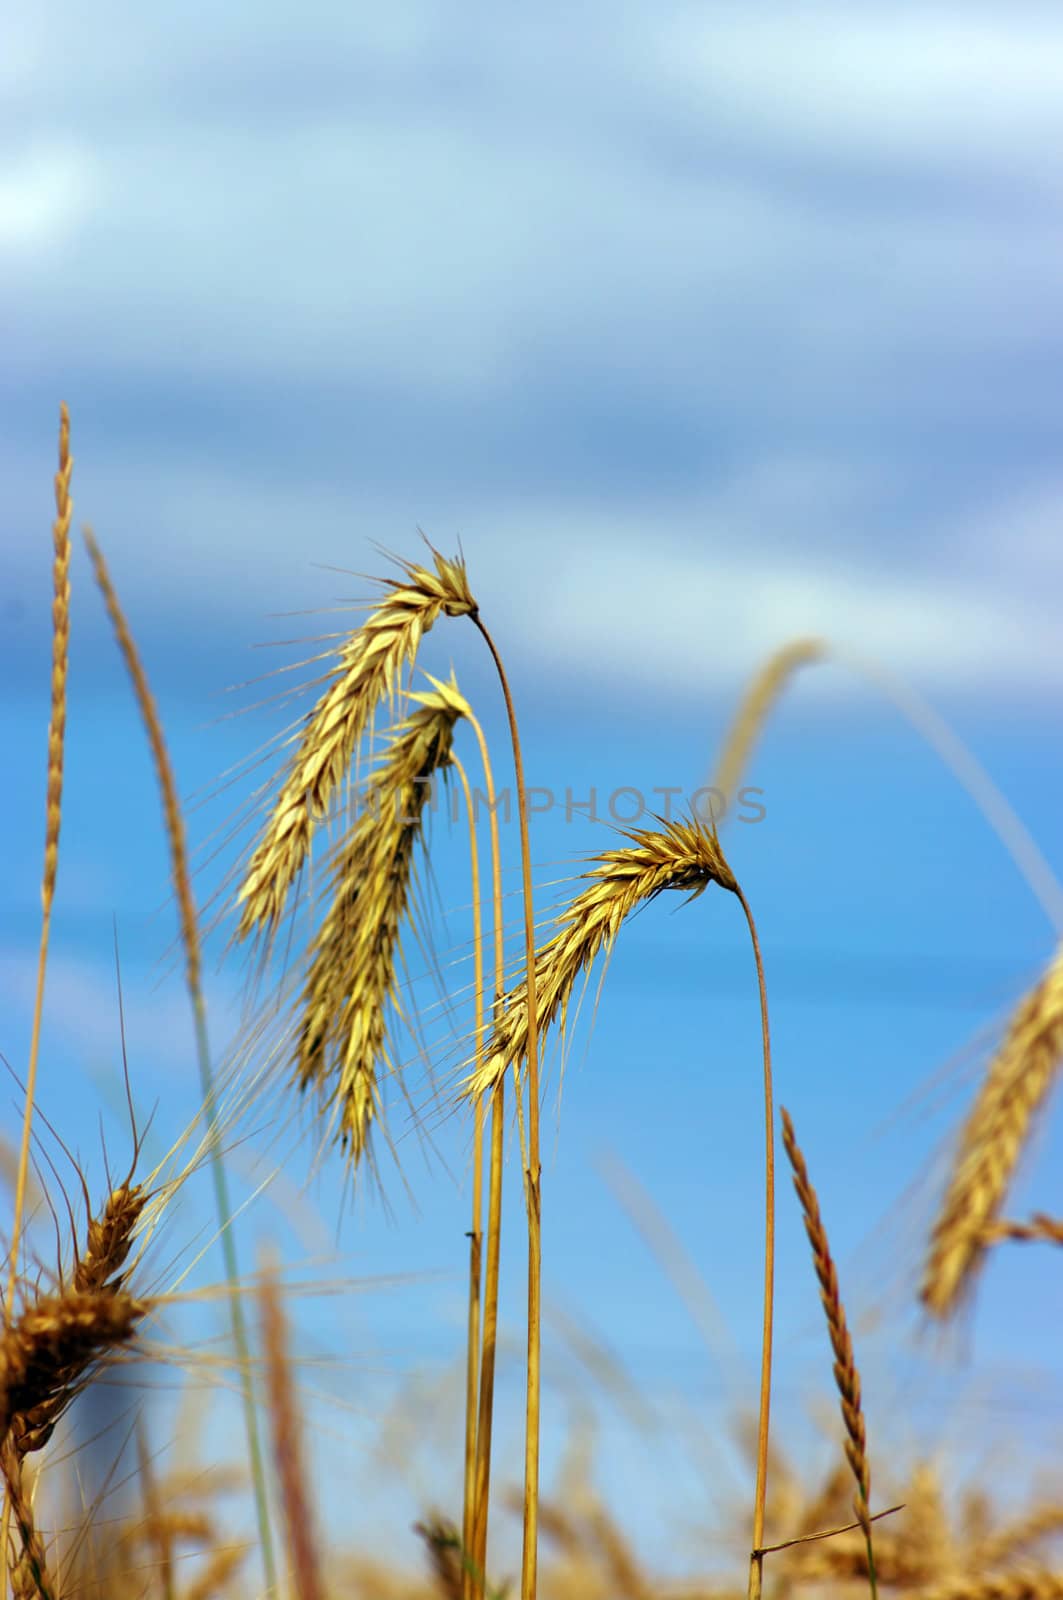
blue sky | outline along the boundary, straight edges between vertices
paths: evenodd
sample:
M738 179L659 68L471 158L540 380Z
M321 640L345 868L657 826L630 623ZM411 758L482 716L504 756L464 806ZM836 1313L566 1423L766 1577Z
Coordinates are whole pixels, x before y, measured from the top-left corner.
M415 555L419 525L447 552L462 540L475 591L507 657L525 733L529 781L563 792L702 783L742 681L791 634L821 632L889 667L950 719L1057 865L1060 858L1061 347L1063 24L1051 6L699 7L667 3L507 11L482 5L152 10L43 4L12 22L1 73L0 284L7 312L0 396L4 801L0 927L6 1054L17 1072L26 1058L37 916L47 683L51 492L58 400L72 408L75 518L94 524L145 655L185 794L201 797L279 725L268 711L226 718L256 692L222 693L301 652L251 647L353 625L330 608L371 591L355 574L387 571L371 541ZM803 675L759 746L749 778L765 790L764 823L728 825L727 846L762 928L780 1085L805 1147L864 1344L869 1420L902 1459L918 1439L952 1462L1059 1443L1030 1396L1061 1389L1052 1330L1061 1295L1042 1252L1016 1250L993 1264L961 1332L942 1348L912 1325L911 1282L941 1176L941 1144L961 1113L993 1026L1051 953L1054 931L972 803L889 705L835 666ZM691 907L652 906L617 945L594 1027L575 1030L559 1128L547 1120L544 1190L547 1296L603 1332L646 1396L698 1412L712 1440L737 1392L752 1402L759 1289L759 1065L748 947L734 906L712 891ZM76 563L67 804L40 1104L67 1138L95 1160L97 1103L117 1092L112 917L118 920L134 1085L163 1142L195 1109L195 1080L150 763L85 562ZM467 1140L450 1117L429 1171L410 1137L401 1148L416 1207L389 1176L390 1219L370 1194L344 1206L336 1157L308 1190L318 1253L339 1247L344 1274L415 1273L411 1284L300 1309L302 1347L347 1363L315 1384L356 1407L334 1447L349 1471L375 1424L375 1371L443 1373L458 1356ZM779 1413L781 1437L817 1449L800 1413L829 1379L811 1272L786 1182L780 1185ZM634 1172L686 1243L732 1330L743 1378L699 1334L601 1177L607 1151ZM284 1178L240 1222L243 1259L273 1238L296 1267L310 1246L286 1216L314 1154L280 1088L234 1155L242 1184L284 1155ZM646 1449L603 1399L607 1481L653 1549L665 1547L662 1509L645 1483ZM504 720L473 630L453 625L432 636L425 662L455 669L502 751ZM538 907L605 830L554 811L537 825ZM467 940L462 839L439 828L440 951ZM211 982L218 1047L236 1025L243 971L229 956ZM1044 1128L1017 1209L1056 1204L1048 1176L1058 1135ZM555 1336L547 1475L568 1405L563 1342ZM367 1499L366 1526L419 1509L394 1486ZM231 793L189 812L199 847L230 812ZM519 1337L523 1266L513 1241L506 1287L510 1331ZM442 1400L438 1460L425 1470L442 1495L453 1432ZM949 1062L948 1095L930 1109L910 1097ZM189 1226L208 1227L206 1184L188 1203ZM1016 1327L1017 1292L1045 1311ZM690 1503L707 1492L689 1466Z

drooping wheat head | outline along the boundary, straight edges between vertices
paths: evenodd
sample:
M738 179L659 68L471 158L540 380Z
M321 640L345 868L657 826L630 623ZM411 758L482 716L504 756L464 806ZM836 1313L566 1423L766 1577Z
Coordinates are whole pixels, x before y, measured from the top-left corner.
M870 1466L867 1452L865 1423L862 1409L860 1380L838 1284L837 1274L820 1211L817 1195L811 1183L803 1155L797 1143L792 1121L784 1107L781 1111L784 1145L792 1169L794 1185L801 1206L805 1228L810 1243L834 1358L833 1372L840 1399L846 1436L845 1453L856 1482L854 1509L870 1547L871 1533L870 1510Z
M237 932L239 939L274 929L281 918L287 895L308 853L314 823L326 814L333 795L346 779L354 754L381 701L397 692L403 669L414 662L422 637L441 616L475 616L477 609L461 559L448 560L433 550L435 571L401 560L402 578L384 580L389 593L343 646L331 682L307 716L303 734L263 834L253 854L236 898L241 908Z
M306 978L301 990L294 1065L299 1086L316 1088L323 1107L332 1108L341 1142L356 1165L364 1153L371 1126L380 1113L379 1075L396 1069L388 1037L388 1008L399 1009L396 974L402 928L414 888L416 849L422 837L434 777L450 765L455 722L472 713L455 683L432 680L432 691L409 696L418 705L394 731L360 798L360 811L348 835L333 850L326 872L327 911L310 946Z
M1063 1058L1063 944L1043 977L1016 1007L998 1051L990 1063L973 1108L962 1131L944 1199L933 1229L920 1292L922 1303L934 1316L945 1317L952 1311L980 1265L1035 1118L1053 1086Z
M829 653L828 643L819 637L796 638L774 652L755 675L746 690L726 735L713 778L713 785L729 804L747 767L750 754L777 700L793 674L802 667L822 661Z
M688 820L660 821L658 830L623 830L631 845L598 854L583 876L589 883L556 919L557 932L536 951L535 974L540 1024L544 1029L558 1019L564 1028L569 1002L577 979L603 950L609 951L627 915L669 889L690 890L695 898L712 882L735 893L738 886L716 839L695 816ZM505 997L483 1068L466 1079L465 1092L472 1097L490 1090L512 1063L522 1068L527 1058L527 1023L526 984L520 983Z

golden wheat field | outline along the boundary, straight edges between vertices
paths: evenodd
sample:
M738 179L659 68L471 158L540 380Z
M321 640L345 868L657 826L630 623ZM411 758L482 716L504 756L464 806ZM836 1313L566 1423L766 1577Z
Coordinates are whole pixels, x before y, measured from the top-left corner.
M559 911L546 912L520 737L519 696L471 564L424 545L382 562L375 593L354 625L319 647L300 697L276 694L276 724L239 827L220 840L229 853L222 891L200 905L184 808L136 627L109 572L104 539L74 530L76 419L61 409L53 535L52 673L40 696L49 731L42 771L41 925L30 1058L10 1064L22 1118L6 1130L7 1253L0 1418L6 1582L15 1597L199 1600L228 1596L571 1600L903 1594L945 1600L1021 1600L1063 1595L1063 1474L1035 1482L1013 1464L950 1480L941 1460L898 1451L899 1421L867 1414L861 1383L861 1325L849 1304L799 1106L775 1103L771 975L727 827L698 811L614 829L569 878ZM558 1469L542 1470L550 1348L566 1342L581 1362L580 1398L603 1393L634 1415L649 1404L586 1329L551 1322L542 1287L552 1233L543 1082L550 1043L573 1032L630 920L662 896L680 906L704 896L737 906L748 959L746 1003L758 1022L760 1197L756 1214L735 1219L760 1305L755 1393L732 1393L726 1422L744 1466L714 1531L714 1560L682 1556L664 1570L599 1484L593 1402L563 1412ZM92 1131L66 1126L46 1051L50 928L64 889L64 831L73 825L64 783L71 614L103 605L157 781L158 813L137 824L162 830L169 854L174 950L194 1027L200 1106L188 1127L147 1116L138 1060L127 1057L120 1099L127 1137L84 1173L80 1155ZM349 1534L342 1419L327 1441L318 1370L299 1348L300 1299L314 1291L348 1307L360 1286L242 1248L257 1193L235 1205L233 1177L298 1104L314 1160L266 1162L293 1216L310 1164L331 1166L352 1192L382 1190L399 1123L461 1128L467 1225L449 1264L460 1277L461 1368L447 1375L445 1401L415 1385L390 1404L374 1472L408 1474L424 1452L434 1464L416 1524L369 1547ZM912 1307L930 1329L969 1329L975 1288L990 1251L1040 1252L1043 1273L1054 1273L1063 1220L1013 1207L1013 1181L1063 1060L1063 949L998 1031L957 1124L912 1275ZM773 1407L773 1354L787 1335L787 1307L776 1298L776 1214L803 1226L806 1272L821 1301L819 1412L825 1449L814 1457L780 1431ZM714 790L735 793L790 681L836 655L825 639L783 642L741 699L715 761ZM444 780L462 848L460 904L447 915L457 957L435 960L442 999L409 979L415 956L439 957L425 937L437 835L428 822L435 780ZM207 1013L203 940L220 932L251 996L237 1048L217 1053ZM457 681L423 672L418 655L429 631L460 629L471 639L505 715L488 723ZM929 709L896 699L1021 856L1021 829L998 792ZM641 1220L676 1295L700 1293L666 1224L643 1203ZM504 879L497 793L513 781L520 872ZM353 1360L340 1373L351 1403L371 1407L374 1369ZM499 1316L502 1273L520 1281L522 1324L507 1331ZM214 1319L203 1343L174 1331L197 1305ZM503 1367L521 1402L503 1426L498 1400ZM217 1393L238 1421L221 1435L211 1419ZM194 1190L211 1213L193 1228L184 1200ZM879 668L849 659L843 664L890 691ZM643 1472L666 1475L647 1444ZM721 1472L708 1434L706 1474ZM370 1205L361 1225L384 1225Z

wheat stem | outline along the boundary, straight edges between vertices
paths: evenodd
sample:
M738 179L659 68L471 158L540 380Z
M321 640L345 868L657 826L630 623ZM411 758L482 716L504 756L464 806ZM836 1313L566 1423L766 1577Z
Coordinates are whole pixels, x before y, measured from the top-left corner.
M528 1143L525 1183L528 1231L527 1363L524 1508L521 1586L522 1600L535 1600L537 1589L538 1498L539 1491L541 1292L541 1171L539 1147L539 1079L534 917L527 798L520 740L515 709L503 663L493 640L477 611L471 614L486 643L496 667L509 723L517 789L522 869L526 980L528 1107Z
M496 1370L504 1144L504 1104L505 1082L502 1077L491 1091L491 1125L486 1250L479 1393L477 1419L473 1539L471 1549L474 1596L482 1595L486 1572L495 1374ZM496 1021L504 990L504 923L500 843L493 768L484 731L477 717L469 718L479 747L490 820L494 961L493 1016ZM477 1100L483 1106L487 1096L480 1095Z
M765 1131L765 1228L761 1366L752 1547L748 1592L750 1600L758 1600L762 1590L763 1545L767 1484L773 1341L775 1233L775 1186L774 1119L771 1051L767 996L761 952L755 923L750 906L740 886L736 885L735 891L747 920L756 967L761 1018Z
M482 1272L482 1236L484 1101L479 1097L474 1106L472 1194L472 1211L469 1238L469 1292L468 1296L462 1547L467 1557L472 1555L476 1514L476 1436L479 1381ZM473 919L474 1019L476 1059L481 1061L484 1047L484 975L479 855L475 815L465 765L455 757L454 763L465 801L469 833L470 877ZM462 1600L471 1600L472 1586L471 1562L466 1560L462 1568Z

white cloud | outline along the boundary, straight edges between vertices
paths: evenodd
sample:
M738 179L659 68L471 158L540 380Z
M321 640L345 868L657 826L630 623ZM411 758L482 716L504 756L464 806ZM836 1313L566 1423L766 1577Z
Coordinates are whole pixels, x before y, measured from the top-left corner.
M602 690L695 699L715 688L733 688L768 653L794 634L820 633L876 659L926 692L1058 693L1063 684L1063 662L1056 647L1063 487L1048 481L974 517L925 516L899 558L885 554L881 528L891 488L885 469L821 457L771 454L710 490L641 502L521 497L516 507L504 497L480 493L424 519L427 533L448 551L461 536L480 597L506 639L550 681L566 681L574 672ZM233 616L257 626L260 640L314 635L355 625L358 613L327 608L374 592L359 574L387 571L370 538L407 553L418 548L413 526L396 531L394 513L385 503L332 488L262 487L249 478L211 473L168 475L166 465L141 462L131 469L94 469L92 501L109 506L109 555L130 612L143 620L222 639ZM156 506L151 552L143 548L138 507L150 498ZM289 658L269 652L254 664L262 672ZM285 608L310 615L277 618Z
M818 3L799 8L753 5L724 17L701 6L683 5L662 18L649 52L650 73L659 73L703 120L727 123L850 160L863 156L914 159L922 171L946 161L972 170L988 159L993 170L1032 163L1044 178L1059 171L1052 155L1063 135L1063 18L1058 9L1015 4L1006 8L934 5L845 6Z
M0 164L0 248L21 253L37 262L51 254L59 243L77 231L91 211L95 199L96 177L93 160L86 148L73 144L49 143L10 153Z

